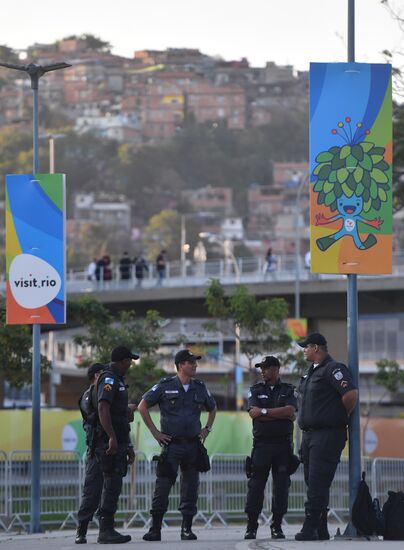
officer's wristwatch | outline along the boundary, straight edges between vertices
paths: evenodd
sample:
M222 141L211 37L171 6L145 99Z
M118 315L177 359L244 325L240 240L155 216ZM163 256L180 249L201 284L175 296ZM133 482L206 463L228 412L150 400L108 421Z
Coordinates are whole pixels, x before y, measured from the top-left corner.
M212 431L212 427L208 425L206 425L205 428L210 433Z
M268 410L266 408L262 408L261 411L261 415L266 416L268 414Z

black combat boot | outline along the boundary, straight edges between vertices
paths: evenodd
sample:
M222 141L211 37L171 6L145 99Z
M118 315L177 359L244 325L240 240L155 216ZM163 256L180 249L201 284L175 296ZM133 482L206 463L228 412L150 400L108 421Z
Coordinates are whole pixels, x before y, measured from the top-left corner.
M101 544L117 544L126 543L132 540L130 535L122 535L114 529L114 518L110 516L101 516L99 522L100 523L99 534L97 542Z
M256 515L248 514L248 521L246 531L244 538L245 539L256 539L256 537L258 526L258 518Z
M284 539L285 537L281 526L282 522L282 516L279 516L275 514L273 514L272 519L270 526L271 535L272 539Z
M318 531L320 516L320 510L312 510L306 509L305 518L301 531L295 535L295 540L300 541L313 541L319 539L317 529Z
M75 540L75 544L83 544L87 543L86 535L89 522L89 521L85 520L87 521L79 521L78 527L77 528Z
M193 515L183 515L183 518L181 528L181 540L197 540L197 536L193 533L192 528Z
M328 513L328 509L326 509L321 511L320 515L319 524L317 531L319 540L328 540L330 539L330 535L328 529L327 521Z
M152 523L150 528L148 532L143 536L143 540L148 541L161 541L161 529L163 517L163 514L152 514Z

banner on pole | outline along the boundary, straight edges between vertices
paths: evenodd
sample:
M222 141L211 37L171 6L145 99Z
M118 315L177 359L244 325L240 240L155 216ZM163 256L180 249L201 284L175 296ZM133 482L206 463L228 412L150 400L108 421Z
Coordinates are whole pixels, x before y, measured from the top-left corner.
M391 65L385 64L338 63L311 63L310 68L310 243L311 272L351 274L385 274L392 272L392 106Z
M61 174L22 174L22 175L6 175L6 265L7 275L6 300L7 324L61 324L66 322L65 269L65 176Z

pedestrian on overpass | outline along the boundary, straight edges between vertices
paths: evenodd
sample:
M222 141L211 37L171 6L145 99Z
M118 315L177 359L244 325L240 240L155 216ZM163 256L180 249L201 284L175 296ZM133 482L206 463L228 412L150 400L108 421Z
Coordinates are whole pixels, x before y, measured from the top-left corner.
M302 432L301 459L304 465L304 475L307 488L307 499L305 505L305 518L301 531L294 536L297 541L326 540L330 538L327 522L330 489L341 455L346 443L348 418L355 406L358 398L358 392L353 383L350 371L345 365L334 360L329 354L325 337L319 333L311 333L298 345L303 348L304 357L311 365L308 371L301 379L298 389L298 422Z
M197 536L192 531L193 518L197 512L197 505L199 478L199 472L209 469L205 459L207 455L203 443L211 431L216 413L216 403L203 381L194 378L197 367L197 361L202 358L185 349L181 349L175 356L176 376L164 378L144 394L138 409L146 425L163 450L157 464L157 476L151 511L152 523L150 529L142 538L147 541L160 541L163 517L168 507L169 493L176 480L179 466L181 470L181 482L179 510L182 514L181 540L196 540ZM159 404L161 419L161 429L157 429L149 413L149 408ZM200 416L203 409L208 411L207 423L204 428L201 427Z
M282 529L282 520L287 511L290 482L290 470L293 457L293 426L297 405L294 385L282 382L279 375L280 369L280 362L276 356L265 356L260 363L255 364L255 368L260 368L263 380L251 387L248 396L248 408L249 414L253 421L253 433L254 441L251 457L247 458L246 467L247 478L249 476L247 498L245 510L248 516L248 523L244 539L255 539L258 527L258 520L263 507L265 488L270 471L272 470L273 487L271 533L272 539L285 539Z

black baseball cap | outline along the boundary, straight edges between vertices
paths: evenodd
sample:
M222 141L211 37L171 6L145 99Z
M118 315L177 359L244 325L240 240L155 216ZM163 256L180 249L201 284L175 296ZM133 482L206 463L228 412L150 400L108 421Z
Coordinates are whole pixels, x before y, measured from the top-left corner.
M298 343L299 346L303 348L310 344L326 346L327 342L325 338L322 334L316 332L308 335L303 341L299 342Z
M279 367L281 367L279 359L274 356L267 356L263 357L260 363L255 364L255 367L258 368Z
M128 348L124 346L117 346L112 350L111 355L111 361L113 362L117 362L121 361L125 359L139 359L139 355L134 353Z
M103 370L104 370L105 367L106 366L100 363L95 363L88 367L87 372L87 376L90 381L92 380L92 379L95 375Z
M177 365L180 363L187 361L192 361L190 362L196 361L201 359L201 356L195 355L190 351L187 349L182 349L176 353L174 360L175 364Z

